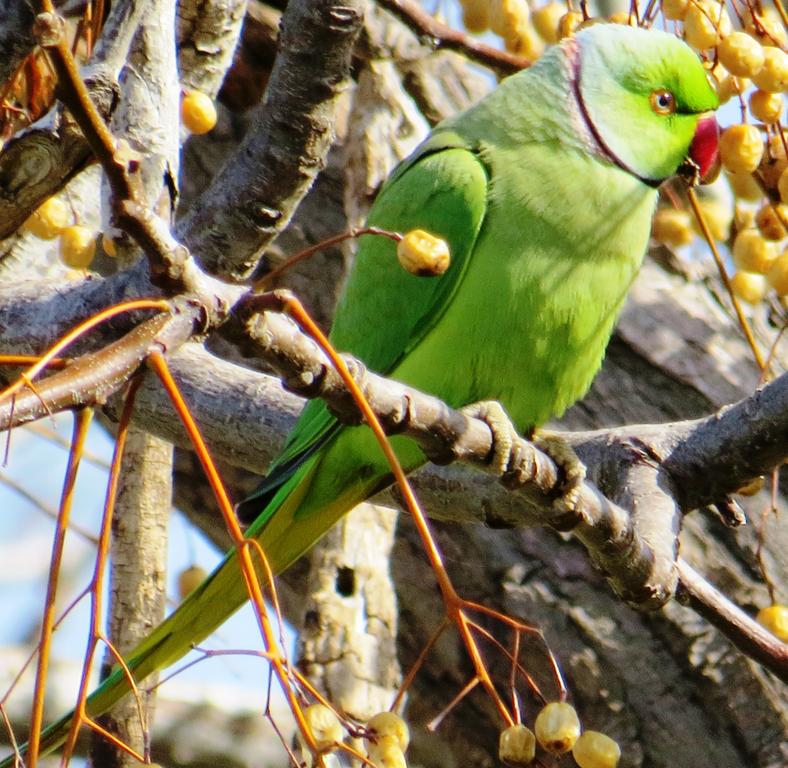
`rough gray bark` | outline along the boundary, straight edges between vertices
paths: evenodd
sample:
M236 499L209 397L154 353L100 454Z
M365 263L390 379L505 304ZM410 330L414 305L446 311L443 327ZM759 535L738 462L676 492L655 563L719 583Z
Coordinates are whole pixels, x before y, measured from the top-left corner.
M172 498L173 447L169 442L132 426L127 441L113 526L109 637L123 653L131 649L165 616L168 527ZM131 43L128 59L120 75L121 99L113 119L113 133L146 153L141 175L142 198L168 221L176 204L179 161L179 88L176 57L175 10L167 3L151 2L148 15L143 18ZM154 714L155 692L143 692L140 711L134 699L122 701L102 718L102 725L142 755L149 755L149 726ZM92 738L90 763L101 768L132 768L138 761L102 738ZM111 209L109 186L105 184L102 195L105 213ZM109 652L105 657L102 672L108 674L116 660ZM127 260L122 247L118 254L119 265ZM159 680L156 674L146 683L153 688ZM129 255L139 257L136 247Z
M246 11L246 0L217 0L213 2L181 2L177 4L178 27L178 51L180 79L185 88L199 90L215 99L231 62Z
M172 494L172 445L143 431L132 428L127 441L115 515L113 519L111 591L109 634L121 654L130 651L164 617L166 600L167 527ZM144 723L140 719L137 701L132 697L119 704L100 720L103 727L116 734L140 754L145 754L149 746L146 742L148 727L153 718L153 694L141 691ZM91 754L92 765L104 768L130 768L139 764L127 754L115 749L102 738L93 739ZM113 654L106 652L103 670L108 673L116 661ZM157 681L155 675L147 684L153 687Z
M257 263L260 252L289 222L294 208L323 166L325 154L333 138L336 102L346 87L351 54L365 5L359 0L342 4L327 1L319 3L290 2L283 17L279 41L279 50L265 101L259 106L238 153L222 168L213 187L195 201L178 226L179 235L207 268L218 275L236 279L247 279ZM323 57L326 75L321 82L315 82L305 74L315 75L315 56Z
M397 604L389 575L389 558L394 540L397 516L395 510L377 505L365 503L356 508L333 528L309 554L310 570L306 590L307 599L302 611L303 621L299 629L298 665L317 688L344 712L361 722L389 708L402 679L397 659Z

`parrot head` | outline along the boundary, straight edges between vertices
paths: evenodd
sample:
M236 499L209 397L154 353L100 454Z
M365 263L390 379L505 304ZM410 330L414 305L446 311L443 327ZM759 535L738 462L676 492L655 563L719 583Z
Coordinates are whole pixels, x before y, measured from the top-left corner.
M582 31L566 43L573 68L573 85L582 116L602 155L651 186L658 186L667 178L677 173L691 177L692 181L710 181L719 168L717 147L719 130L713 111L718 107L718 98L697 55L683 42L671 34L611 24L599 24Z

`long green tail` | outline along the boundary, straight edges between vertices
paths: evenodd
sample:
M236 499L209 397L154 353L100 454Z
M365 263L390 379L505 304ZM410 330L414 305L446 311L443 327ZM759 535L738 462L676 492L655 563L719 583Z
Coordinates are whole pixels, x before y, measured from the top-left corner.
M391 482L388 468L370 430L363 428L342 429L318 452L308 457L282 484L247 531L247 536L259 540L274 574L279 573L313 545L346 512ZM245 603L247 596L236 552L233 548L207 579L188 596L172 614L132 651L125 656L126 663L138 685L151 674L176 662L220 626ZM116 666L104 682L87 699L87 713L95 718L107 711L131 690L123 669ZM45 755L64 743L70 729L73 711L42 730L39 754ZM407 471L423 463L423 456L411 441L394 437L392 441ZM12 768L14 759L12 755L0 763L0 768ZM258 578L265 584L265 574L258 568Z
M174 663L207 637L243 605L247 597L235 549L232 549L207 579L200 585L144 640L124 658L138 685L149 675ZM87 713L94 718L106 712L132 690L123 669L116 665L112 672L87 699ZM265 509L257 528L263 527L262 531L249 530L249 535L256 535L266 552L266 539L264 523L273 519L276 511L285 511L289 496L298 497L294 492L310 474L310 463L307 463L284 485ZM44 755L54 750L65 742L72 722L73 711L47 727L41 733L40 754ZM0 762L0 768L12 768L13 755ZM275 559L271 566L277 572L285 567ZM262 582L264 576L258 572Z

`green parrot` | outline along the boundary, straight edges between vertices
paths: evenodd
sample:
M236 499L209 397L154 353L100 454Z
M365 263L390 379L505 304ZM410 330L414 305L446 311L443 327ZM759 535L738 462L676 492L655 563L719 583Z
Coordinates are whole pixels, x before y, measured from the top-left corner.
M499 401L521 432L559 415L586 392L599 368L615 321L645 251L660 184L681 169L690 168L702 180L713 168L717 153L716 96L695 53L676 37L665 33L607 24L593 26L551 48L529 69L507 79L475 106L442 122L386 182L369 215L369 225L402 232L420 227L448 241L451 265L441 277L416 277L400 267L389 239L364 235L336 315L330 339L337 349L354 354L375 371L435 395L456 408L491 398ZM307 550L348 510L392 483L391 472L368 426L341 426L320 400L309 401L266 480L239 508L240 516L255 517L246 534L259 540L275 572L280 572ZM235 551L229 552L219 567L125 659L137 681L178 660L239 608L247 598ZM117 667L87 701L92 716L105 712L130 689ZM402 436L391 439L406 472L427 461L416 443ZM63 743L71 718L70 713L42 733L42 753Z

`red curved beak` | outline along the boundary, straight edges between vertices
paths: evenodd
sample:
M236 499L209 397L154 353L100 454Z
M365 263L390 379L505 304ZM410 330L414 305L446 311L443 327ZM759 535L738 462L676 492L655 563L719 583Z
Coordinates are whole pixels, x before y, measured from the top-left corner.
M720 164L718 148L720 130L714 114L700 119L689 151L689 159L698 167L698 175L702 184L712 183L717 177L720 169Z

